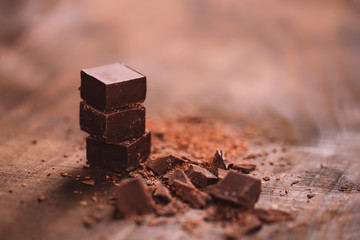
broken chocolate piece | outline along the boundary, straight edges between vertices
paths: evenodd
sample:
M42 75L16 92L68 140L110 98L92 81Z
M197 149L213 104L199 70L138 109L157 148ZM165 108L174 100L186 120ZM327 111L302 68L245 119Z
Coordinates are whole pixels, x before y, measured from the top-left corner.
M176 157L172 155L168 155L168 156L163 157L148 161L146 164L146 166L158 175L163 175L166 171L170 169L174 166L179 165L179 166L185 163L185 162L183 159Z
M275 209L255 209L254 212L260 220L267 223L271 223L275 222L292 220L295 218L294 215L291 214L287 212Z
M144 102L146 95L146 77L138 72L126 66L119 63L111 64L87 69L81 70L81 85L80 89L81 98L91 105L101 110L109 110L131 104Z
M187 202L194 208L204 208L209 200L211 199L209 195L196 189L191 183L184 183L184 182L177 179L174 179L173 184L174 182L174 188L176 195L186 202Z
M194 185L201 188L205 187L209 185L214 184L217 182L217 177L209 171L203 168L193 164L192 163L186 172L185 171L186 174Z
M215 185L208 188L207 192L215 198L237 205L249 208L254 206L258 199L261 191L261 181L257 179L244 175L233 172L229 172L225 178Z
M221 180L225 178L226 176L230 171L231 170L227 170L221 169L219 167L218 172L218 179Z
M257 164L247 163L243 163L241 164L234 164L233 169L239 170L244 173L250 173L250 172L255 170L257 168Z
M225 170L230 168L234 165L231 162L225 159L225 154L224 152L217 149L213 158L212 161L208 164L207 169L212 173L217 176L218 176L218 168L222 169L226 169Z
M128 216L147 213L152 211L155 209L155 205L151 196L147 190L145 185L140 178L135 178L131 179L126 179L121 182L119 186L115 196L116 200L116 206L119 213L123 216Z
M169 169L170 165L170 161L172 160L167 157L162 157L153 160L149 160L145 165L150 169L156 174L158 175L162 175Z
M170 185L174 185L174 180L177 180L183 182L183 183L192 185L191 181L190 180L182 170L179 169L175 171L164 176L165 179L168 179L168 184Z
M153 194L154 198L160 202L167 204L168 203L172 200L172 197L168 189L159 182L156 182L156 189Z
M105 113L96 109L85 102L83 100L80 104L80 126L82 130L99 139L108 143L117 143L125 141L129 139L141 137L145 131L145 108L140 105L131 108L127 107L108 113Z
M87 158L89 163L93 166L97 166L108 169L117 170L132 169L138 166L139 162L143 161L148 157L150 153L151 141L151 132L147 132L141 137L134 140L127 141L117 144L107 144L92 137L88 137L86 140L87 150Z

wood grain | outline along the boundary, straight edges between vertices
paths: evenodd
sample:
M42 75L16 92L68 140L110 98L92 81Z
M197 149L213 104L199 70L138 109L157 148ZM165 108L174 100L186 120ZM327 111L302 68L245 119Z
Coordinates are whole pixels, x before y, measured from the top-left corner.
M264 182L258 207L274 207L289 211L296 210L297 220L264 226L261 231L244 238L259 239L360 239L360 160L360 80L360 14L359 1L302 1L298 3L279 1L262 2L246 1L159 1L151 2L137 1L89 1L85 2L63 1L28 1L21 3L1 3L0 21L7 24L0 32L0 239L143 239L198 239L199 235L190 234L182 229L182 223L188 219L201 219L203 212L191 209L181 220L170 218L168 224L152 227L146 225L138 226L129 221L116 221L112 220L113 208L104 203L115 188L104 177L108 172L84 168L85 158L84 146L86 134L80 131L78 124L80 69L120 60L148 75L149 86L146 103L148 118L154 121L183 113L201 113L217 120L227 115L240 119L236 124L240 128L250 123L267 129L264 135L278 134L280 142L290 143L289 151L271 154L263 166L260 159L253 160L261 167L255 177L270 176L270 181ZM82 218L95 210L97 204L90 199L96 193L100 202L105 204L103 221L90 230L83 227ZM222 227L206 223L195 230L206 239L222 239L224 231ZM73 179L79 174L83 177L90 175L95 178L95 186L86 186ZM268 161L278 162L282 155L286 166L270 165ZM342 185L350 186L351 192L342 192L337 189ZM50 200L39 203L37 199L44 193ZM283 144L275 143L267 149L280 149ZM59 176L62 171L68 172L73 178ZM310 189L315 195L311 200L306 197ZM74 195L73 190L83 191L83 195ZM80 205L81 200L87 200L88 206ZM249 149L256 151L257 145L251 145ZM299 179L298 183L290 186L294 179ZM288 194L280 196L287 189Z

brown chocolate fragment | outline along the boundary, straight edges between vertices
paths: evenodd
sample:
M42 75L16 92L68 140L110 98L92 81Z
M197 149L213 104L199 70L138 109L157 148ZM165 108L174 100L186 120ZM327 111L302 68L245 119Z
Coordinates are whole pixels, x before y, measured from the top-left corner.
M119 63L111 64L87 69L81 70L81 98L83 99L91 105L101 110L109 110L131 104L143 102L146 96L146 77L138 72L126 66Z
M244 163L240 164L234 164L233 169L235 169L240 171L244 173L250 173L250 172L255 170L257 168L257 164L247 163Z
M268 176L264 176L263 179L265 181L269 181L270 179L270 177Z
M113 170L117 170L132 169L138 166L140 162L145 160L149 156L150 152L151 144L151 132L147 132L141 137L134 140L126 141L121 143L115 144L106 144L89 136L86 140L87 146L87 158L89 163L93 166L98 166L104 168Z
M159 182L156 182L156 189L153 193L153 197L160 202L163 203L167 204L168 203L172 200L172 197L168 189Z
M177 179L174 179L174 188L176 195L180 197L183 201L187 202L194 208L204 208L209 200L211 199L209 195L196 189L191 183L184 183L184 182Z
M140 178L135 178L131 179L126 179L121 182L115 195L116 203L116 207L121 216L128 216L147 213L153 211L155 207L154 201L149 193L146 189L146 185L142 181Z
M169 169L170 165L170 163L171 159L167 157L163 157L152 160L149 160L145 165L150 169L156 174L158 175L162 175Z
M230 171L229 171L222 169L219 168L218 171L218 179L220 179L220 180L225 178L226 176Z
M178 169L178 170L175 171L165 175L164 176L165 179L168 179L168 184L170 185L174 185L174 180L177 180L183 182L183 183L192 185L191 181L190 180L183 171Z
M341 185L340 188L337 189L340 191L351 191L351 188L347 187L349 186Z
M266 223L271 223L275 222L293 220L295 217L293 215L287 212L275 209L255 209L254 212L260 220Z
M257 201L259 197L261 190L261 181L257 179L244 175L233 172L229 172L225 178L215 185L208 188L207 192L211 194L214 198L222 200L236 205L241 206L248 208L253 207Z
M176 166L180 166L186 162L184 160L173 155L169 155L164 157L163 157L148 161L146 164L146 166L158 175L162 175L173 167Z
M82 130L99 139L107 143L117 143L125 141L129 139L141 137L145 131L145 108L140 105L133 107L125 107L112 112L108 113L103 112L91 106L84 101L80 102L80 126Z
M207 169L212 173L217 176L218 176L218 168L224 169L228 169L232 167L233 167L233 163L232 163L225 159L225 154L224 152L217 149L213 158L211 162L208 164Z
M192 163L186 172L185 171L186 174L194 185L201 188L205 187L209 185L214 184L217 182L217 177L209 171L203 168L193 164Z

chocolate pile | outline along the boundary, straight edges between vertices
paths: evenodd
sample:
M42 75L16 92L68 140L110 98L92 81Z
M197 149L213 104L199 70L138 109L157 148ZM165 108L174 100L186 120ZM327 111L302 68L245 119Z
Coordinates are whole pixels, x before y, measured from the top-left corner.
M115 170L127 170L136 168L140 162L146 159L150 154L151 138L151 133L145 130L145 107L140 104L145 101L146 93L146 77L138 72L126 66L119 63L86 69L81 71L81 82L80 93L83 100L80 104L80 128L91 135L86 139L87 151L87 160L90 165Z
M198 162L185 157L179 157L172 155L148 159L145 163L141 163L141 168L127 174L132 178L121 181L115 196L117 217L130 217L138 220L144 213L153 213L158 216L172 216L186 211L188 207L205 210L207 214L206 221L227 223L234 229L227 232L236 236L252 232L261 228L261 224L294 219L293 215L279 210L271 209L253 209L259 198L261 190L261 180L246 175L254 168L246 168L245 172L234 163L225 159L224 152L217 150L210 162Z

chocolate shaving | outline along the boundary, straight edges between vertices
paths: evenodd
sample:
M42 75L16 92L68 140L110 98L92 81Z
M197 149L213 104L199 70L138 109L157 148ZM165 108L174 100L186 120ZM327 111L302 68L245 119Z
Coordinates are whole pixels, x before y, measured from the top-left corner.
M240 164L234 164L233 169L238 170L244 173L249 173L253 171L257 168L257 164L247 163L244 163Z
M276 222L283 221L293 220L295 217L291 214L287 212L275 209L255 209L254 212L260 220L266 223L272 223Z

